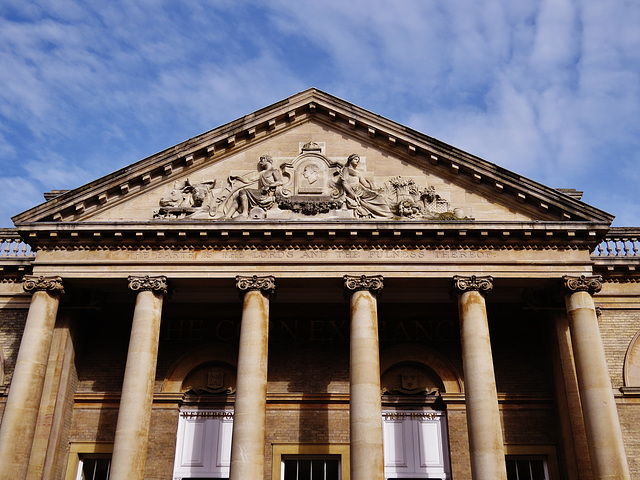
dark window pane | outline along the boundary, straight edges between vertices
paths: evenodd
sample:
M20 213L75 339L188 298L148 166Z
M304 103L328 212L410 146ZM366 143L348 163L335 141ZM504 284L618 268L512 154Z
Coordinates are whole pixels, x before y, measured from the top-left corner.
M284 480L297 480L297 460L285 460L284 463L285 474L284 475Z
M322 458L317 460L311 460L311 480L324 480L324 466L325 462Z
M546 480L544 469L544 464L542 460L531 460L532 480Z
M532 480L530 473L530 464L529 460L517 460L518 480Z
M96 467L96 459L87 458L83 460L82 470L84 479L89 480L94 480L94 474Z
M110 459L97 459L96 463L96 467L94 480L108 480L109 476L110 464Z
M507 480L518 480L517 473L516 464L517 463L513 460L508 459L507 461L506 459L507 475Z
M339 478L339 461L337 460L327 460L326 463L326 480L338 480Z
M302 459L298 461L298 480L311 480L311 460L304 460Z

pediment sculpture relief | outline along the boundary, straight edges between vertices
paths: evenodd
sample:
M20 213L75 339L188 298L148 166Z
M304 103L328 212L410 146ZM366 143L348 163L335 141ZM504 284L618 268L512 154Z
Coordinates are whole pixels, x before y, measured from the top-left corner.
M175 182L171 190L160 199L159 208L154 214L154 218L169 219L205 219L216 220L267 219L282 220L299 218L323 220L328 219L393 219L454 220L465 219L460 209L451 209L450 204L437 193L435 187L426 185L426 181L420 178L397 176L388 178L380 187L375 184L372 173L364 171L359 154L352 154L343 162L333 161L323 155L318 144L311 142L302 147L301 154L289 161L285 160L275 161L270 155L264 155L259 158L255 172L231 173L218 189L217 179L194 183L188 179L182 184Z

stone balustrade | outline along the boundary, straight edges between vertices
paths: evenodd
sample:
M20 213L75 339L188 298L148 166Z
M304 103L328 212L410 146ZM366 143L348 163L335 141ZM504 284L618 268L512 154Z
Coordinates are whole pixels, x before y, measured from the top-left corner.
M12 228L0 228L0 261L13 260L31 260L35 258L35 254L31 251L31 247L26 243L22 239L17 232L17 230Z
M592 255L593 258L600 259L610 257L625 258L633 257L640 258L640 228L612 227L609 231L607 235L603 240L596 248Z

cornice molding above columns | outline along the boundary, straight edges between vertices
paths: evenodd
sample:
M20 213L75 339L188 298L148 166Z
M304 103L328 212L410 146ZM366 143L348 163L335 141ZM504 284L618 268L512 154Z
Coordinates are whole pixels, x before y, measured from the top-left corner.
M168 293L167 278L166 276L138 276L130 275L128 278L130 289L136 292L141 291L150 291L165 295Z
M61 277L57 276L48 277L32 275L26 275L23 279L23 289L27 292L32 293L36 291L48 291L49 293L61 295L65 293Z
M351 275L344 275L344 286L347 291L358 291L367 290L374 294L380 293L383 288L383 275L374 275L370 276L364 275L359 276Z
M598 275L590 276L583 275L579 276L570 276L566 275L562 277L564 292L569 294L581 291L587 292L592 295L599 292L602 288L602 276Z
M253 276L236 276L236 286L240 291L243 294L249 291L260 291L266 295L271 296L275 294L276 287L275 276L266 276L260 277L255 275Z
M470 276L453 276L453 287L456 293L460 294L469 291L477 291L483 294L490 292L493 288L493 276L479 276L474 275Z

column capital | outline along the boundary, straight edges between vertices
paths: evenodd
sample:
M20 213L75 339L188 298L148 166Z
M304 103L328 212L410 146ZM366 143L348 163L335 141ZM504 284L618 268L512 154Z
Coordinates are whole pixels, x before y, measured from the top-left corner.
M130 275L128 278L129 284L129 288L134 291L150 291L165 295L167 294L167 276L140 276Z
M587 292L592 295L598 292L602 289L602 277L598 275L588 276L584 275L578 276L572 276L566 275L562 277L564 292L569 294L581 291Z
M27 292L32 293L36 291L48 291L49 293L61 295L65 293L61 277L57 276L48 276L26 275L23 278L23 289Z
M359 276L355 275L344 275L344 286L347 291L358 291L367 290L375 294L379 293L383 288L383 275L374 275L370 276L364 275Z
M477 291L484 294L490 292L493 288L493 276L478 276L474 275L470 276L455 276L453 277L453 287L456 293L464 293L468 291Z
M276 285L274 276L264 276L260 277L256 275L250 276L242 276L238 275L236 278L236 286L242 293L246 293L248 291L260 291L266 295L271 295L275 294Z

